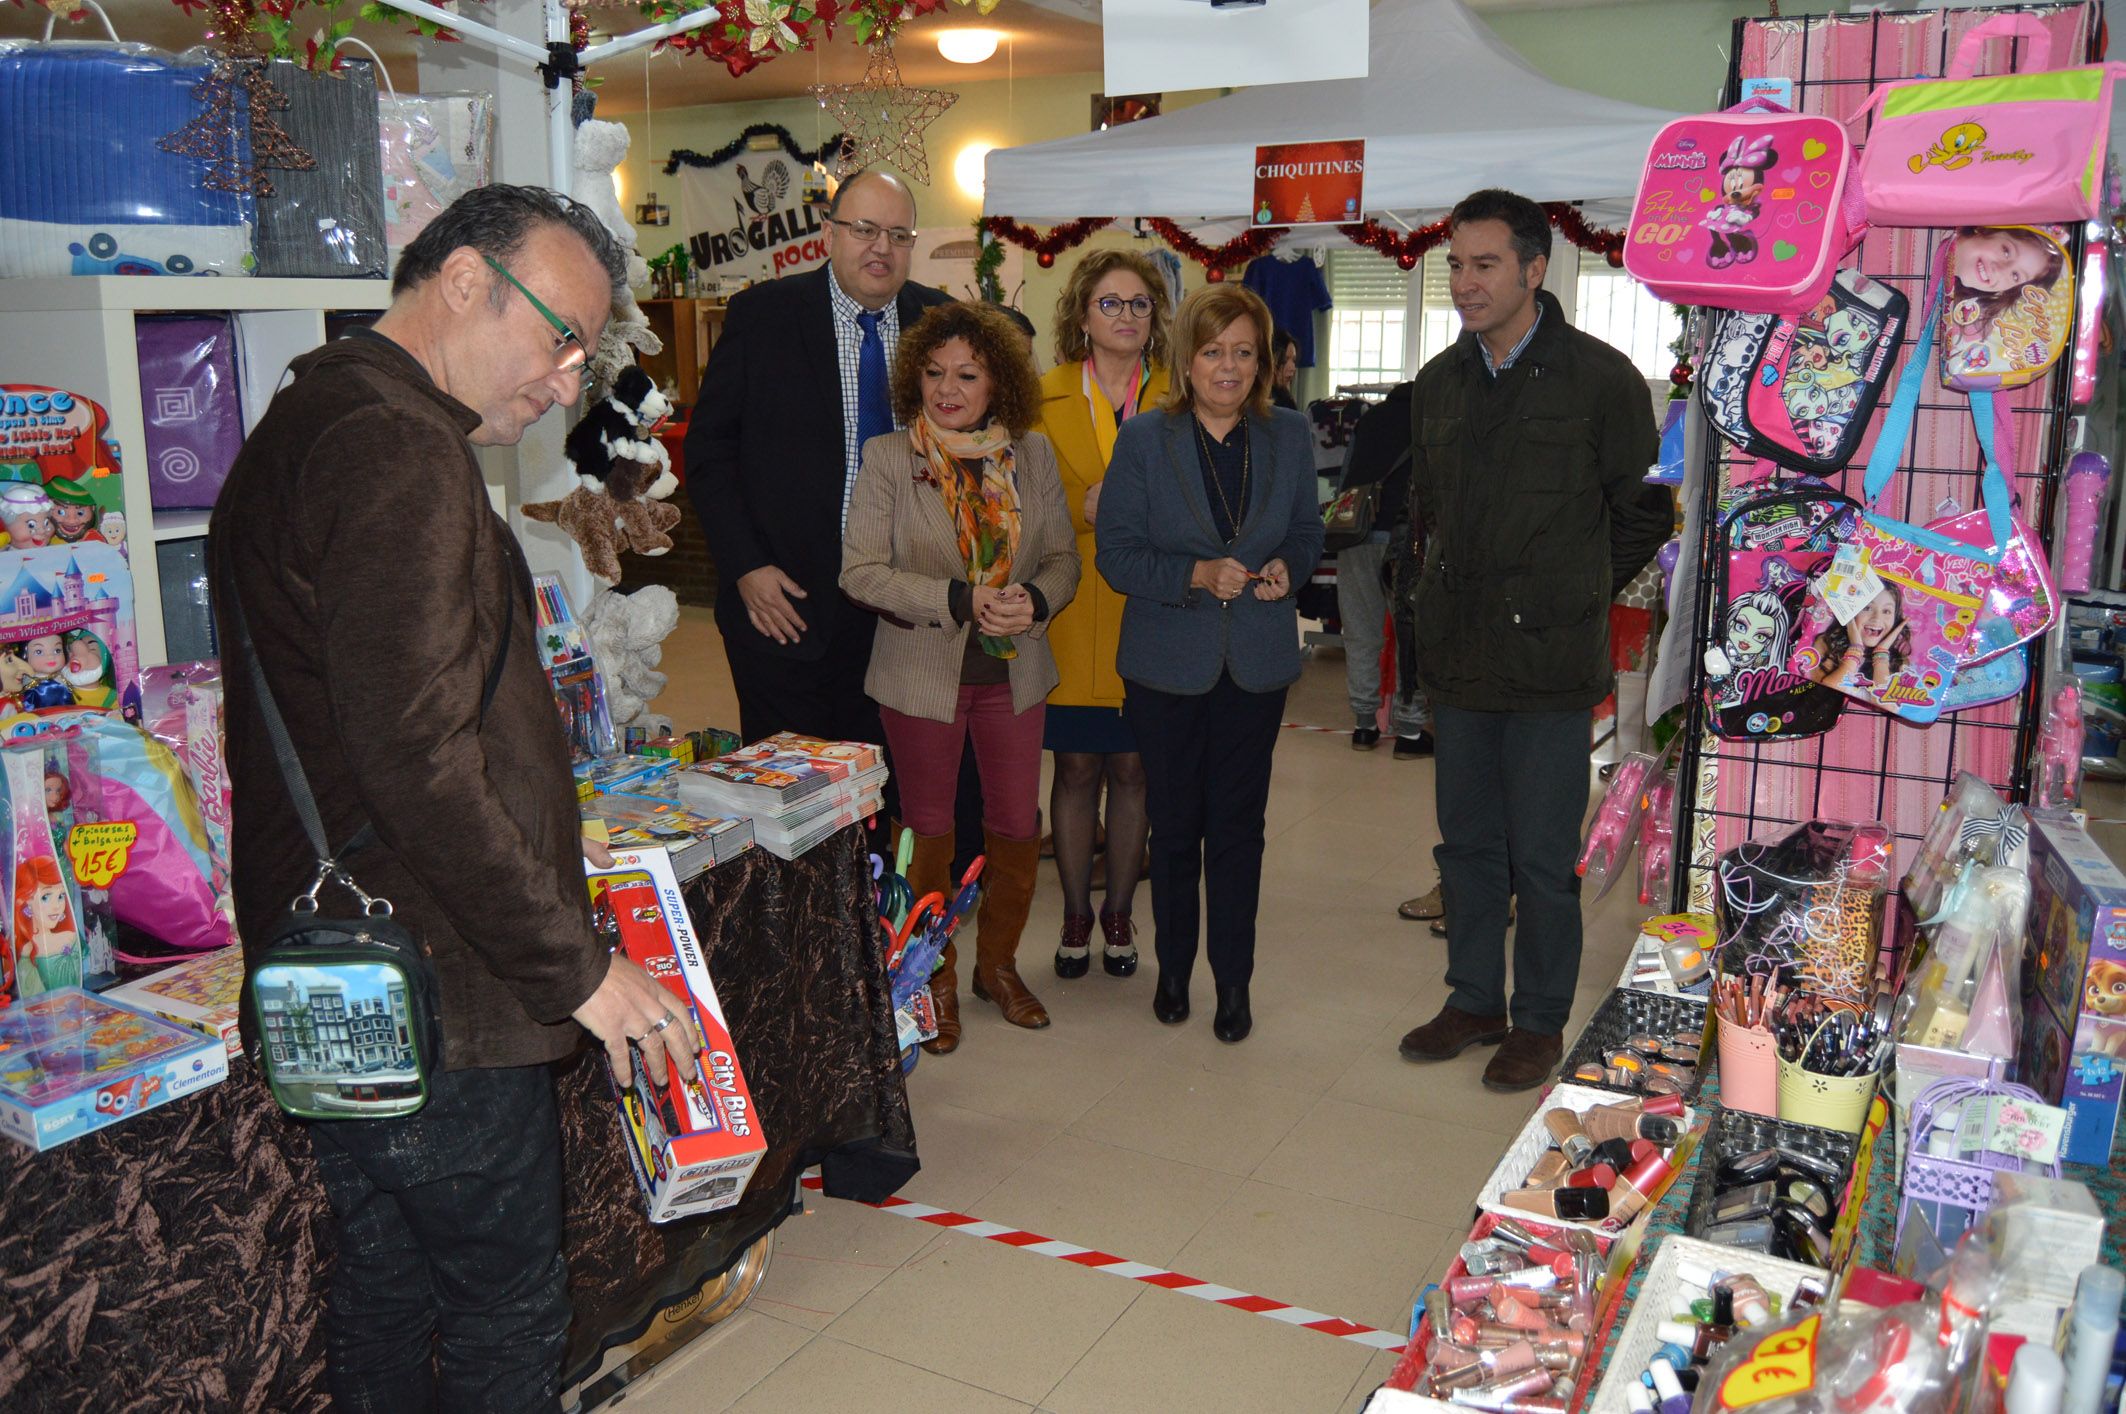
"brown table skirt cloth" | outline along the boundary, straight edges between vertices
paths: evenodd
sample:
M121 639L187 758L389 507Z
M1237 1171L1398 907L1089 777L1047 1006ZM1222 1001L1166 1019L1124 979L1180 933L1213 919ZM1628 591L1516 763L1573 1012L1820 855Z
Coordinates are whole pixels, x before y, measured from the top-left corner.
M298 1411L324 1408L322 1301L334 1241L304 1126L282 1119L252 1066L239 1062L226 1083L40 1156L0 1140L0 1409ZM603 1066L588 1054L559 1068L558 1086L568 1193L567 1240L574 1319L566 1367L572 1378L587 1372L608 1345L635 1338L658 1311L722 1270L785 1215L798 1172L819 1162L829 1195L876 1202L917 1171L912 1123L899 1064L861 830L850 828L792 864L757 849L687 886L688 899L771 1147L740 1205L709 1219L650 1225L627 1164Z

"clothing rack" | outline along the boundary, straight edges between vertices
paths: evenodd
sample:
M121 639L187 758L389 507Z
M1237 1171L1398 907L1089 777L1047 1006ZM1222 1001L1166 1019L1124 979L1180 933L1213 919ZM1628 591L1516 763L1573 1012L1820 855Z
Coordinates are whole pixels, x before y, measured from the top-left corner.
M1724 481L1752 464L1708 427L1695 394L1688 412L1698 454L1698 505L1695 600L1688 609L1689 690L1678 781L1677 907L1711 912L1713 867L1719 853L1747 839L1812 818L1882 821L1896 840L1898 877L1958 773L1971 770L2014 801L2026 798L2029 760L2042 714L2048 639L2030 644L2030 681L2017 698L1944 716L1930 727L1911 726L1855 702L1824 736L1789 743L1727 742L1707 732L1704 654L1720 637L1713 591L1717 535L1713 508ZM1945 72L1963 34L1993 15L2012 11L2035 15L2052 33L2054 55L2096 57L2101 12L2091 3L1737 20L1725 103L1739 102L1744 79L1785 79L1792 84L1791 109L1849 122L1878 82ZM1889 511L1911 522L1926 522L1945 498L1967 510L1979 505L1979 454L1967 402L1931 382L1924 390ZM2016 428L2014 465L2004 468L2024 514L2051 551L2054 506L2075 420L2068 403L2072 347L2051 374L1994 398ZM1924 316L1930 257L1946 230L1876 228L1858 248L1858 268L1907 295L1915 323ZM2025 59L2020 39L1990 44L1980 74L2014 72ZM1846 470L1825 479L1859 501L1871 436ZM1709 319L1700 312L1694 337L1702 355ZM1915 338L1908 336L1896 362L1903 378ZM2077 230L2072 247L2078 270L2083 241Z

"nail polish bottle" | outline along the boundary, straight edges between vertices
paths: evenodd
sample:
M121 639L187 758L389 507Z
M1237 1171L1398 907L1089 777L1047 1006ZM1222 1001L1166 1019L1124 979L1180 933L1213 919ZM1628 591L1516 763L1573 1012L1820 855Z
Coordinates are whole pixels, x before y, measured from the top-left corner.
M1681 1368L1689 1363L1692 1357L1689 1346L1694 1343L1694 1339L1679 1345L1673 1342L1666 1342L1659 1346L1650 1358L1668 1361L1672 1368ZM1642 1374L1642 1379L1647 1381L1650 1389L1650 1373Z
M1769 1296L1759 1281L1745 1272L1724 1278L1722 1283L1730 1294L1734 1317L1739 1326L1747 1328L1763 1325L1772 1318Z
M1666 1361L1656 1360L1649 1367L1653 1380L1656 1408L1659 1414L1689 1414L1691 1401L1683 1389L1675 1368Z
M1679 1369L1691 1361L1705 1361L1717 1343L1711 1326L1670 1320L1660 1322L1656 1328L1657 1338L1666 1343L1684 1349L1687 1358L1681 1362L1670 1360L1671 1367Z
M1629 1414L1654 1414L1655 1406L1652 1392L1650 1386L1633 1382L1625 1387L1625 1400Z

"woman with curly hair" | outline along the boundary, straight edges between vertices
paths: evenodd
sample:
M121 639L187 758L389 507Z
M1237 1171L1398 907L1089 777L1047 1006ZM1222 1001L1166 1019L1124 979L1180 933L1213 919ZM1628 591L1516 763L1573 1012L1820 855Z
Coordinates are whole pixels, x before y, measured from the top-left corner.
M1045 1028L1050 1018L1017 973L1015 956L1035 885L1039 852L1038 794L1045 702L1059 675L1045 639L1050 621L1074 597L1081 566L1051 444L1032 429L1040 393L1023 335L995 308L956 301L933 308L899 338L891 381L894 413L905 428L866 441L847 517L840 586L852 599L880 613L865 690L880 706L906 824L916 838L909 880L917 899L934 890L950 897L954 801L962 753L971 739L982 785L986 865L978 917L973 991L1018 1027ZM939 1034L925 1049L948 1054L960 1041L955 950L949 943L931 983Z
M1065 911L1054 966L1059 977L1076 978L1089 971L1093 923L1092 883L1105 785L1105 893L1097 919L1103 939L1102 968L1113 977L1130 977L1139 963L1131 907L1143 869L1148 826L1144 766L1123 712L1124 684L1116 668L1125 597L1094 574L1071 609L1058 615L1049 637L1061 678L1049 705L1044 744L1055 757L1048 816ZM1075 267L1056 305L1056 365L1042 380L1039 428L1053 443L1081 559L1091 563L1100 495L1119 430L1132 417L1161 403L1168 391L1169 312L1165 284L1156 266L1136 250L1107 249L1091 252Z

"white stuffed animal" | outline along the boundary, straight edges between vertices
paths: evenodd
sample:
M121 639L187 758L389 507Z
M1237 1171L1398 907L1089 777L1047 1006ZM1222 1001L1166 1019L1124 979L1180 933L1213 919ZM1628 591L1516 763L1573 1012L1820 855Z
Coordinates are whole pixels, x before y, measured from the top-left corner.
M649 278L647 263L635 248L636 233L621 205L613 173L626 157L631 140L627 129L620 123L591 119L576 126L575 169L572 197L592 210L628 255L627 282L632 287L645 285ZM589 360L588 386L595 394L610 386L621 370L635 363L635 351L655 356L664 347L629 291L617 302L599 345Z
M610 710L616 728L635 724L644 717L648 704L664 691L669 677L657 669L661 659L661 643L679 623L677 596L668 587L651 585L626 596L605 588L593 595L583 614L595 658L605 676Z

